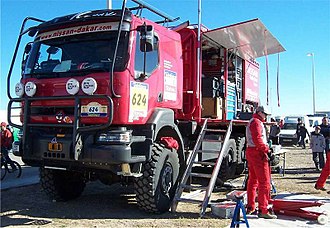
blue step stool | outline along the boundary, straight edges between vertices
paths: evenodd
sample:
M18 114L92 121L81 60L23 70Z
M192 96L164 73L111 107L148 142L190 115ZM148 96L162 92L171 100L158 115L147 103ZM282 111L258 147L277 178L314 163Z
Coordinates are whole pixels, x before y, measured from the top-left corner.
M243 201L242 203L243 196L237 196L235 195L236 206L234 212L232 220L230 227L232 228L239 227L239 224L243 224L245 223L247 228L249 228L249 224L247 219L245 207ZM240 210L242 210L244 220L241 220L240 217Z

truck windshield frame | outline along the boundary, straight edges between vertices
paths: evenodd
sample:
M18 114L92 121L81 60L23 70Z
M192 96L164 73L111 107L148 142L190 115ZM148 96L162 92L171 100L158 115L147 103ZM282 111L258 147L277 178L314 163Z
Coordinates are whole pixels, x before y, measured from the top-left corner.
M26 63L23 73L23 78L28 78L32 77L41 78L66 77L72 75L78 76L86 73L99 72L109 72L111 68L117 36L117 31L110 31L108 32L90 33L44 40L41 41L37 38L33 44ZM118 48L114 71L116 72L125 70L127 65L128 57L129 31L122 31Z

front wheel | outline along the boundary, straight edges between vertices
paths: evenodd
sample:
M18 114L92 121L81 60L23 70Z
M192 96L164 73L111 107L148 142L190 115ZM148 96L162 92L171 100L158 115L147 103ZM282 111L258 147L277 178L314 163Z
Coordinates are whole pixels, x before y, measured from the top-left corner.
M81 195L85 187L85 181L84 176L80 173L72 171L57 170L42 168L41 166L40 171L40 181L42 189L48 196L50 199L58 201L65 201L77 198Z
M20 164L18 162L14 161L10 162L12 163L7 163L8 173L14 174L13 175L17 178L19 178L20 177L22 173L22 169Z
M135 186L136 199L139 207L143 210L148 212L159 213L163 213L169 210L172 201L174 196L178 180L179 172L179 168L180 168L178 155L176 149L169 149L165 148L163 144L154 143L152 150L151 158L149 161L145 162L142 171L143 175L140 177L135 179Z

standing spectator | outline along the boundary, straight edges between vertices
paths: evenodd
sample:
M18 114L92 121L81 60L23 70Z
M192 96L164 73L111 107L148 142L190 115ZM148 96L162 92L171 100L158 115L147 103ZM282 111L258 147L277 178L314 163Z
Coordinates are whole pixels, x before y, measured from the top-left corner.
M279 145L279 140L280 128L279 123L276 122L275 124L271 126L270 131L269 138L272 142L272 144L277 145ZM273 120L272 118L272 122L275 122L274 118Z
M282 129L284 125L284 120L282 119L280 119L279 123L279 127Z
M326 152L330 150L329 146L330 144L330 126L329 122L328 117L323 117L322 122L322 123L323 124L319 125L321 129L320 128L320 133L325 137L326 145L326 149L325 147Z
M269 147L267 141L266 130L264 124L267 114L269 114L264 108L263 106L258 106L246 129L246 137L247 143L246 156L248 163L248 173L249 177L247 185L247 213L251 214L255 212L256 208L255 202L257 191L258 189L258 204L259 210L258 217L268 219L276 219L278 216L268 213L268 204L270 197L270 167L268 161L268 157Z
M296 129L297 141L297 146L301 145L300 144L301 138L300 130L300 127L302 124L301 118L298 118L297 121L298 121Z
M326 191L325 186L326 181L327 179L330 175L330 149L329 145L330 141L330 128L329 121L327 117L325 117L322 119L322 123L320 126L321 129L320 132L325 137L325 141L326 145L325 144L326 152L326 162L318 179L314 187L318 190ZM330 194L330 190L328 193Z
M5 122L1 122L1 138L0 142L1 148L1 153L2 155L6 160L12 167L14 169L16 168L13 164L12 160L10 158L8 153L11 148L12 138L13 137L11 131L7 129L7 125Z
M306 128L304 123L303 122L300 126L300 141L298 143L300 147L301 145L303 150L304 149L306 148L305 143L305 139L307 135L308 135L310 139L310 135L307 129Z
M320 133L320 126L316 126L314 131L311 134L310 147L312 150L313 155L313 159L315 166L318 171L324 167L324 156L325 144L325 140L324 136Z

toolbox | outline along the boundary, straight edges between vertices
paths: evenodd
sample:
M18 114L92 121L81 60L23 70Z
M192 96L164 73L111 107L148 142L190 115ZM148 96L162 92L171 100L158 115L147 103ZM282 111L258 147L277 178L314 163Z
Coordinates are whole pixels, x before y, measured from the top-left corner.
M226 201L224 202L211 204L211 208L212 214L220 218L228 219L226 218L232 218L233 216L236 205L236 203L232 201Z

